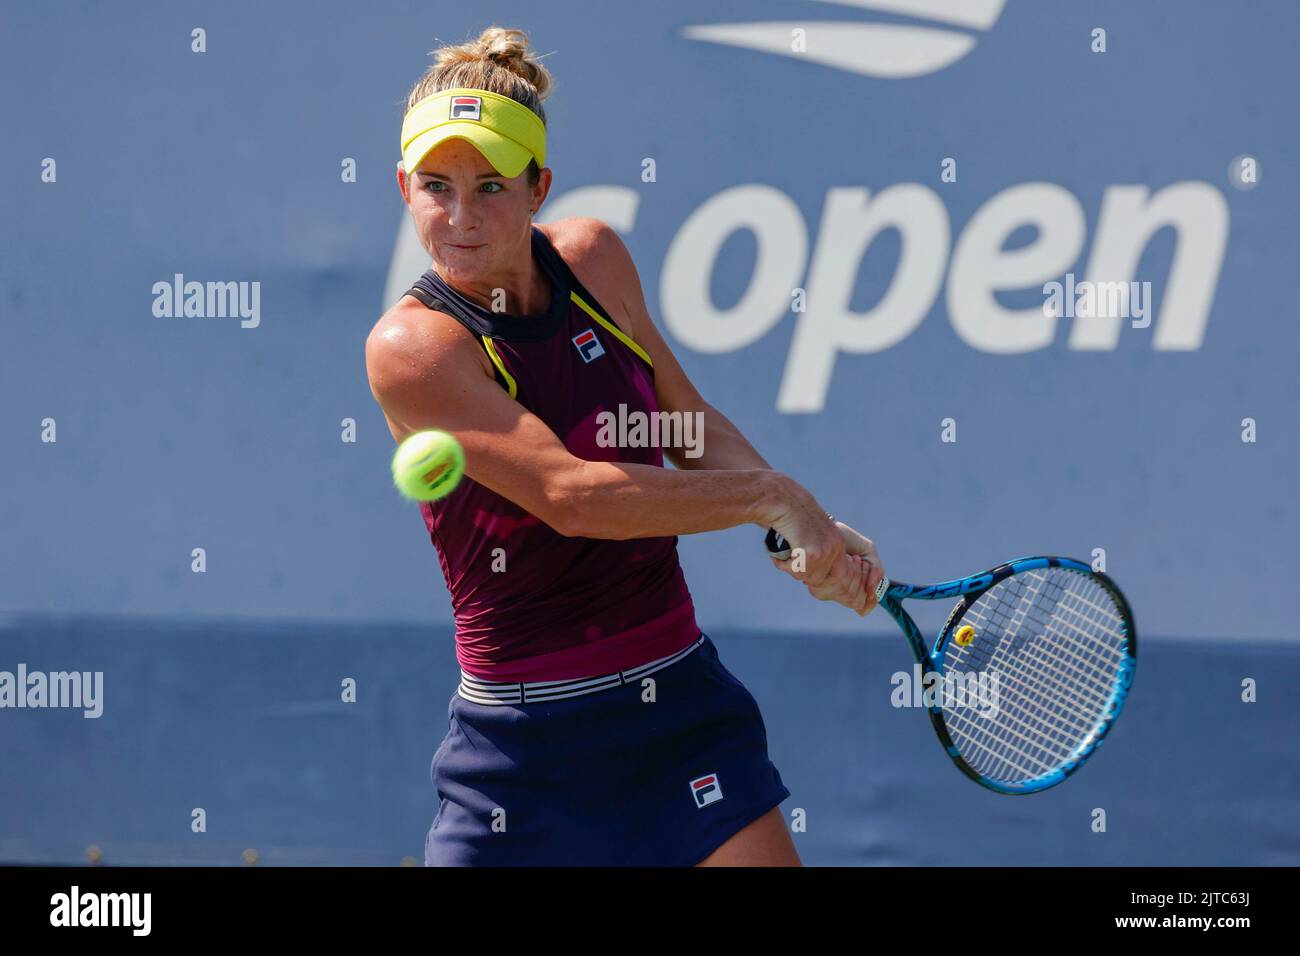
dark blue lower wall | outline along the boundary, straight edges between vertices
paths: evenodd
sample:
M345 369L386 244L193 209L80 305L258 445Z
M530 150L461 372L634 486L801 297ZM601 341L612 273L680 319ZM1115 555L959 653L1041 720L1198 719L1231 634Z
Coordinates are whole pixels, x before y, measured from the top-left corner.
M110 619L16 619L0 624L0 669L104 671L104 716L87 720L74 710L0 710L0 862L82 862L88 845L100 846L106 863L238 863L245 848L256 849L262 863L399 864L405 856L421 862L424 837L437 806L428 776L431 757L447 728L446 706L457 680L451 633L445 628L323 626L318 623L232 624ZM795 836L807 865L979 864L1080 865L1300 865L1300 762L1289 717L1300 675L1300 647L1267 644L1148 641L1142 646L1135 688L1120 723L1092 762L1065 785L1033 797L1000 797L963 779L943 755L922 712L891 707L889 676L911 665L902 639L710 632L728 668L744 681L763 707L772 756L793 794L782 809L805 811L806 831ZM1259 683L1259 703L1241 703L1241 681L1250 676ZM340 703L340 681L357 678L359 702ZM207 833L192 834L189 814L197 806L207 810ZM1105 808L1107 832L1091 832L1092 812Z

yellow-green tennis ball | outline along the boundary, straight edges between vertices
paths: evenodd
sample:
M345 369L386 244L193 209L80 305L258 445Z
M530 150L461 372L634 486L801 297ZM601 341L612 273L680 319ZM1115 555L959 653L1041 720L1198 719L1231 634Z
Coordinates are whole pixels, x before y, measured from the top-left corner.
M464 454L460 443L449 433L435 429L413 433L400 443L392 459L392 473L395 486L404 497L417 501L433 501L443 498L456 488L464 472Z

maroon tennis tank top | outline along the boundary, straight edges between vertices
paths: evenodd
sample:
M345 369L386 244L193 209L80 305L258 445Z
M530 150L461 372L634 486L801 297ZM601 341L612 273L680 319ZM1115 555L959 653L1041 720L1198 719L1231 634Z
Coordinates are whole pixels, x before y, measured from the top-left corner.
M677 557L676 536L619 540L562 536L518 505L466 476L450 496L420 506L455 608L457 658L464 671L491 681L561 680L613 673L671 654L699 638L692 600ZM616 323L579 281L540 229L532 227L532 253L552 284L552 299L546 314L521 316L493 312L465 298L430 269L407 291L430 308L453 316L476 336L494 366L496 380L513 398L547 424L573 455L581 459L664 465L661 447L603 447L597 443L597 416L601 411L654 414L658 410L651 359Z

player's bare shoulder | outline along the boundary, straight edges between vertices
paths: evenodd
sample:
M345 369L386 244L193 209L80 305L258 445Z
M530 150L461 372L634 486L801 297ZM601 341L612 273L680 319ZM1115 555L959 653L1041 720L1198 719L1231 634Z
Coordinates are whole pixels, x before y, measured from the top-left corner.
M476 363L487 377L492 378L493 372L482 349L475 340L473 334L450 314L429 308L413 296L403 296L378 319L370 331L365 344L366 363L373 390L377 379L397 371L394 367L399 365L431 370L444 361L471 361Z
M578 279L597 299L622 329L635 339L637 334L630 311L624 306L624 301L636 301L640 294L639 278L630 256L617 232L603 221L592 217L574 216L545 225L538 225Z

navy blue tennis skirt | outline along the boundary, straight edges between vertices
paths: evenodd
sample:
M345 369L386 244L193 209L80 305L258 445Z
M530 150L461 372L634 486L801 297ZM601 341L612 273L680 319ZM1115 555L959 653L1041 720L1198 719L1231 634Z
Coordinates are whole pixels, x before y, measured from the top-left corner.
M433 758L431 776L440 805L426 839L425 865L582 866L691 866L701 861L733 835L791 795L768 756L765 725L754 697L720 662L714 643L704 634L701 645L681 659L631 683L577 697L515 705L481 705L454 693L448 706L449 730Z

